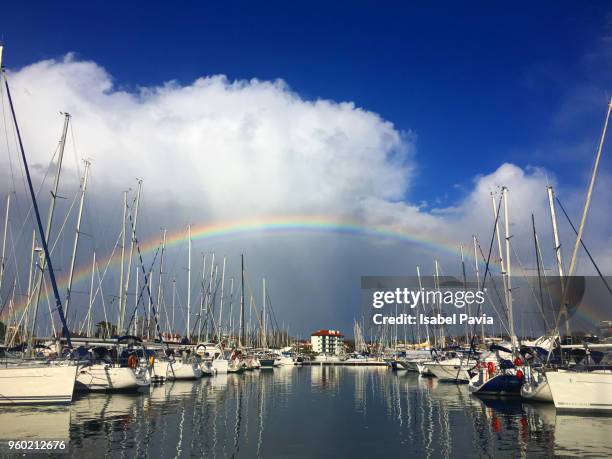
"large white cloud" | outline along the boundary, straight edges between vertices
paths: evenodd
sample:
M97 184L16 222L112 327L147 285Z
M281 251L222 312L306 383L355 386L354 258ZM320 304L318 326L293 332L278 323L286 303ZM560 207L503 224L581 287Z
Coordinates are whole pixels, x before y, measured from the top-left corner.
M111 76L96 63L79 61L69 55L62 61L42 61L11 73L10 78L23 131L33 162L46 164L59 135L61 120L58 109L72 113L79 153L94 160L93 172L101 186L123 189L137 177L143 178L148 193L187 208L195 221L203 214L213 218L244 217L263 214L310 213L354 214L364 199L398 200L404 194L410 176L412 144L410 134L398 132L391 123L350 103L338 103L326 100L307 101L294 94L283 81L229 81L223 76L205 77L183 86L171 81L161 86L128 91L114 87Z

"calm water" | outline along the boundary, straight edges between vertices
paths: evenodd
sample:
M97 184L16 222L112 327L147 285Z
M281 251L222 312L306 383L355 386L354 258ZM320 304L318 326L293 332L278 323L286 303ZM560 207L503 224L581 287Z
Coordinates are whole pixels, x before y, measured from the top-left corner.
M484 402L468 394L467 386L443 383L404 372L395 373L385 368L321 367L303 367L268 370L207 378L197 382L171 383L151 389L149 393L133 395L98 395L79 398L68 408L13 408L0 410L0 436L4 439L69 439L68 455L74 457L274 457L375 457L397 455L408 457L497 457L571 455L586 457L612 456L612 417L557 415L552 405L506 404L496 401Z

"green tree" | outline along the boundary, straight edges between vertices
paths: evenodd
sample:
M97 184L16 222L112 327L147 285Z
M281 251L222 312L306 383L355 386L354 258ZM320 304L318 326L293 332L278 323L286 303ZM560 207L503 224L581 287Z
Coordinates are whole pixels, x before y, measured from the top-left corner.
M102 321L96 324L96 329L95 336L104 338L113 336L117 335L117 326L107 321Z

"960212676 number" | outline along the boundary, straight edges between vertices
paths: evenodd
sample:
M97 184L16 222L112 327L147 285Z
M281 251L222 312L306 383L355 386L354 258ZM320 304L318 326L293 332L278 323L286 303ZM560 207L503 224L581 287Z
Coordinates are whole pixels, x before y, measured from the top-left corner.
M62 440L9 440L7 443L9 450L65 450L67 446L66 441Z

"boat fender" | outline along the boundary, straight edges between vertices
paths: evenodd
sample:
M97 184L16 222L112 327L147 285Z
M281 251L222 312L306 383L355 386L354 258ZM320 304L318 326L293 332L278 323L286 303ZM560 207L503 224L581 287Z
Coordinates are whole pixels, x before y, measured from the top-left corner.
M515 366L519 366L523 365L523 361L518 357L517 356L514 360L514 364Z
M517 370L516 375L519 380L522 380L524 378L524 374L522 370L518 369L520 370Z
M492 362L488 362L487 364L487 368L489 375L491 375L495 373L496 367L495 369L495 364Z

